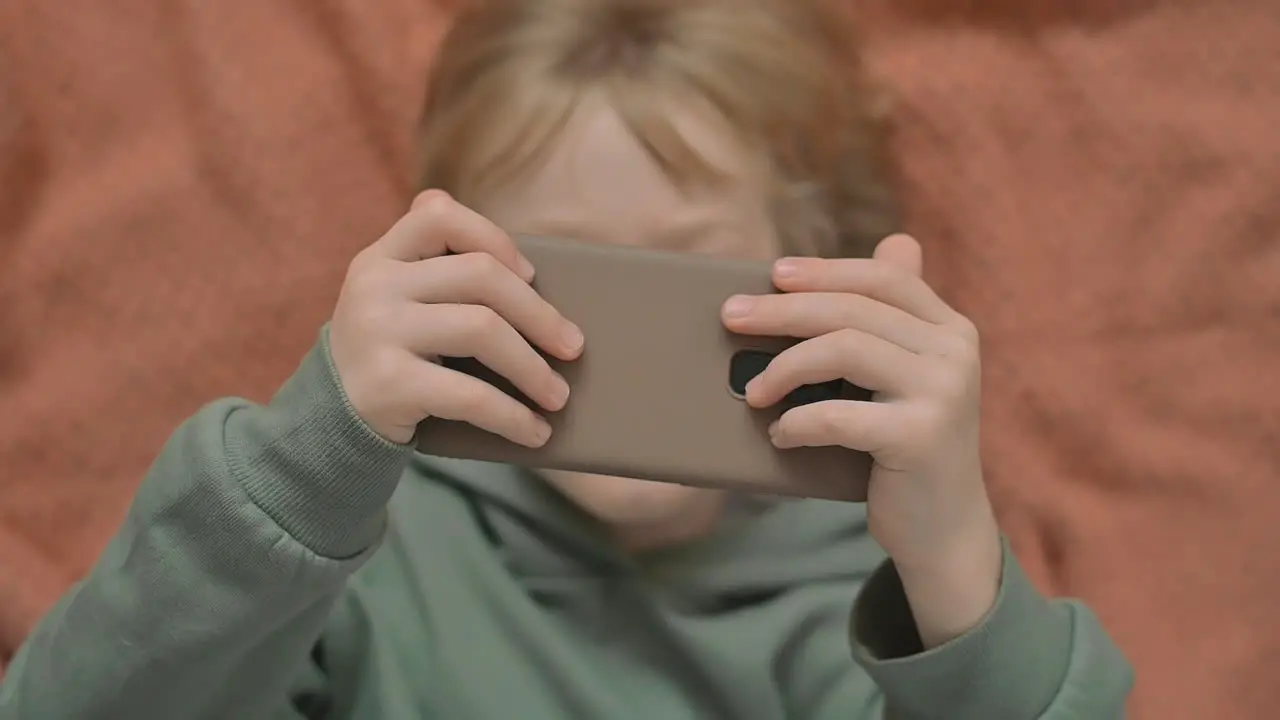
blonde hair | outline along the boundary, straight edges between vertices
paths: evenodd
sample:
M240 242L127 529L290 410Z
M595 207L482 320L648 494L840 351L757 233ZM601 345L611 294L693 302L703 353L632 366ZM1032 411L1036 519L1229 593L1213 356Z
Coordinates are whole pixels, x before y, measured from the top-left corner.
M468 205L538 164L588 94L601 94L655 161L679 185L717 181L717 172L683 138L668 114L674 100L709 104L746 148L765 153L774 173L772 216L786 252L817 255L867 255L872 244L897 229L893 196L887 181L882 138L882 101L863 77L847 12L824 0L475 0L466 2L442 44L430 80L423 122L423 186L444 189Z

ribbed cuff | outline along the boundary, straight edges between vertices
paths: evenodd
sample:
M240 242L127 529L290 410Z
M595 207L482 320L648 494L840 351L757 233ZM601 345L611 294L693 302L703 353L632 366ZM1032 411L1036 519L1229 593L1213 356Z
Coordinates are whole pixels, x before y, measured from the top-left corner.
M330 357L327 326L319 341L262 413L245 413L242 420L257 427L228 428L228 450L233 472L251 500L297 541L322 557L337 559L353 558L376 543L383 532L386 508L412 452L412 446L395 444L378 435L355 413L343 391Z
M892 561L887 561L872 575L856 602L850 628L857 661L881 688L893 717L908 720L946 718L950 720L978 720L1030 718L1040 717L1059 691L1071 662L1073 623L1070 607L1049 601L1032 585L1005 541L1001 586L994 607L976 628L939 647L924 652L900 578Z

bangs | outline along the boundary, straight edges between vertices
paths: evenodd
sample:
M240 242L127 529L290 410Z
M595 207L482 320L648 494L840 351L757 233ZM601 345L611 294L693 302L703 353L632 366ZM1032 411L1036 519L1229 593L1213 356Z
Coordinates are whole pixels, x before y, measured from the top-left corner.
M636 140L667 177L680 189L715 186L730 179L728 170L712 162L690 142L675 120L680 114L700 109L699 118L716 124L737 143L745 148L752 148L753 144L694 92L660 88L651 82L624 82L612 85L608 97L609 103Z
M694 94L656 86L655 82L620 80L596 89L547 82L544 75L539 82L494 83L491 87L518 90L499 99L476 94L431 119L422 186L448 189L462 204L475 204L519 181L540 166L566 132L580 108L594 96L602 97L651 159L678 188L714 187L729 178L727 171L713 163L689 141L674 119L691 108L706 104L695 99ZM734 130L709 107L706 114L729 134ZM501 113L484 112L490 108L501 108Z

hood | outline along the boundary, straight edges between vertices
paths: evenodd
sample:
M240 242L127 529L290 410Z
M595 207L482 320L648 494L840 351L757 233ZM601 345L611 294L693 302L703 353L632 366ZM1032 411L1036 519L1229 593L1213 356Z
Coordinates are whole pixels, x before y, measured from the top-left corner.
M640 555L625 554L610 539L602 525L562 496L535 473L508 465L417 456L414 462L419 473L429 481L448 484L471 500L474 512L509 567L532 592L548 597L579 594L592 585L603 590L620 582L640 580L685 608L709 611L750 598L765 597L800 584L864 579L885 557L867 531L865 505L821 500L775 500L762 498L734 498L737 510L715 532L699 541Z

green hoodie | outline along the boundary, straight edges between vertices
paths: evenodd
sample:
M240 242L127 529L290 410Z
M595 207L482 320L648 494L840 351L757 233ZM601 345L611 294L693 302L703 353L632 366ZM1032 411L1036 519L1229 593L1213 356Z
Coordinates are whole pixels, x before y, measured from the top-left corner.
M863 509L856 505L799 500L743 510L703 543L635 558L616 552L590 520L536 478L512 467L419 457L374 435L355 415L341 392L323 341L268 406L226 399L205 408L176 431L141 487L125 523L92 572L49 613L21 650L0 692L3 720L378 719L858 720L885 717L1001 720L1121 717L1133 672L1088 608L1074 601L1048 601L1035 591L1007 549L998 604L977 630L924 653L895 571L867 533Z

